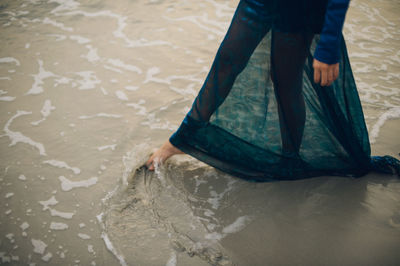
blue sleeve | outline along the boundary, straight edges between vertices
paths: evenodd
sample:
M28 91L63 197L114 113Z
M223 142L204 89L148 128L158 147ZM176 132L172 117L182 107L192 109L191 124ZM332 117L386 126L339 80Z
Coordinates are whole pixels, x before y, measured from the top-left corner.
M324 25L314 54L314 58L318 60L327 64L334 64L339 62L340 52L339 50L341 35L346 13L349 5L350 0L329 0L326 12L325 17Z

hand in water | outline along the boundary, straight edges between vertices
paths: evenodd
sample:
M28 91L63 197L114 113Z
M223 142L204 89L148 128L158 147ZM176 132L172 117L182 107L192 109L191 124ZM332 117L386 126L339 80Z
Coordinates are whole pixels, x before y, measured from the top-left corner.
M152 154L146 163L147 168L152 171L155 169L155 164L161 164L170 157L176 154L183 154L183 152L178 149L174 146L167 140L157 151Z
M321 85L322 86L329 86L338 78L339 72L339 63L333 64L327 64L317 60L318 59L314 59L313 63L314 73L314 82Z

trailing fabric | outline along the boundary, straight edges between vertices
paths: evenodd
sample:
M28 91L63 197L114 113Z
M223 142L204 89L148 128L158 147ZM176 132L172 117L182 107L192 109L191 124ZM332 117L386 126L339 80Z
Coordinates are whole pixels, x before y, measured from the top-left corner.
M178 129L170 138L171 143L184 152L227 173L253 181L293 180L324 175L361 176L372 170L388 172L388 168L400 169L400 162L391 156L371 157L369 140L361 105L348 57L343 36L339 35L338 58L340 65L339 77L331 86L323 87L314 83L312 61L319 42L328 1L313 0L293 1L288 0L278 1L241 0L237 8L227 33L219 48L207 77L189 112Z

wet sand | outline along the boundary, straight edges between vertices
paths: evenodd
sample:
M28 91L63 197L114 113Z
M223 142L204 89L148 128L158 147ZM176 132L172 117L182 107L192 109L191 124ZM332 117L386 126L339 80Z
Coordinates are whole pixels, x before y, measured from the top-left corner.
M189 108L206 75L238 1L208 0L196 2L183 0L95 1L10 1L0 3L0 157L0 195L2 202L0 209L0 264L21 265L319 265L395 265L400 259L396 248L400 245L400 183L397 177L372 173L360 179L322 177L292 182L266 183L250 183L222 173L187 156L176 156L154 173L141 168L153 148L157 147L174 132ZM344 31L352 65L364 111L374 155L391 155L399 159L400 145L400 63L400 4L395 0L369 1L352 0Z

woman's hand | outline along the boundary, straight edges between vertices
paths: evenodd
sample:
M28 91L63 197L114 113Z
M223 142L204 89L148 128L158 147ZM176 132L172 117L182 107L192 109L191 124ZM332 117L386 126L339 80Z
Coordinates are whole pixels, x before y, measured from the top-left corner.
M176 154L182 154L184 153L170 143L168 139L161 147L152 154L148 160L145 165L147 166L150 171L154 171L156 165L161 164L170 157Z
M317 60L318 59L314 59L313 63L314 73L314 82L321 85L322 86L329 86L338 78L339 72L339 63L333 64L327 64Z

